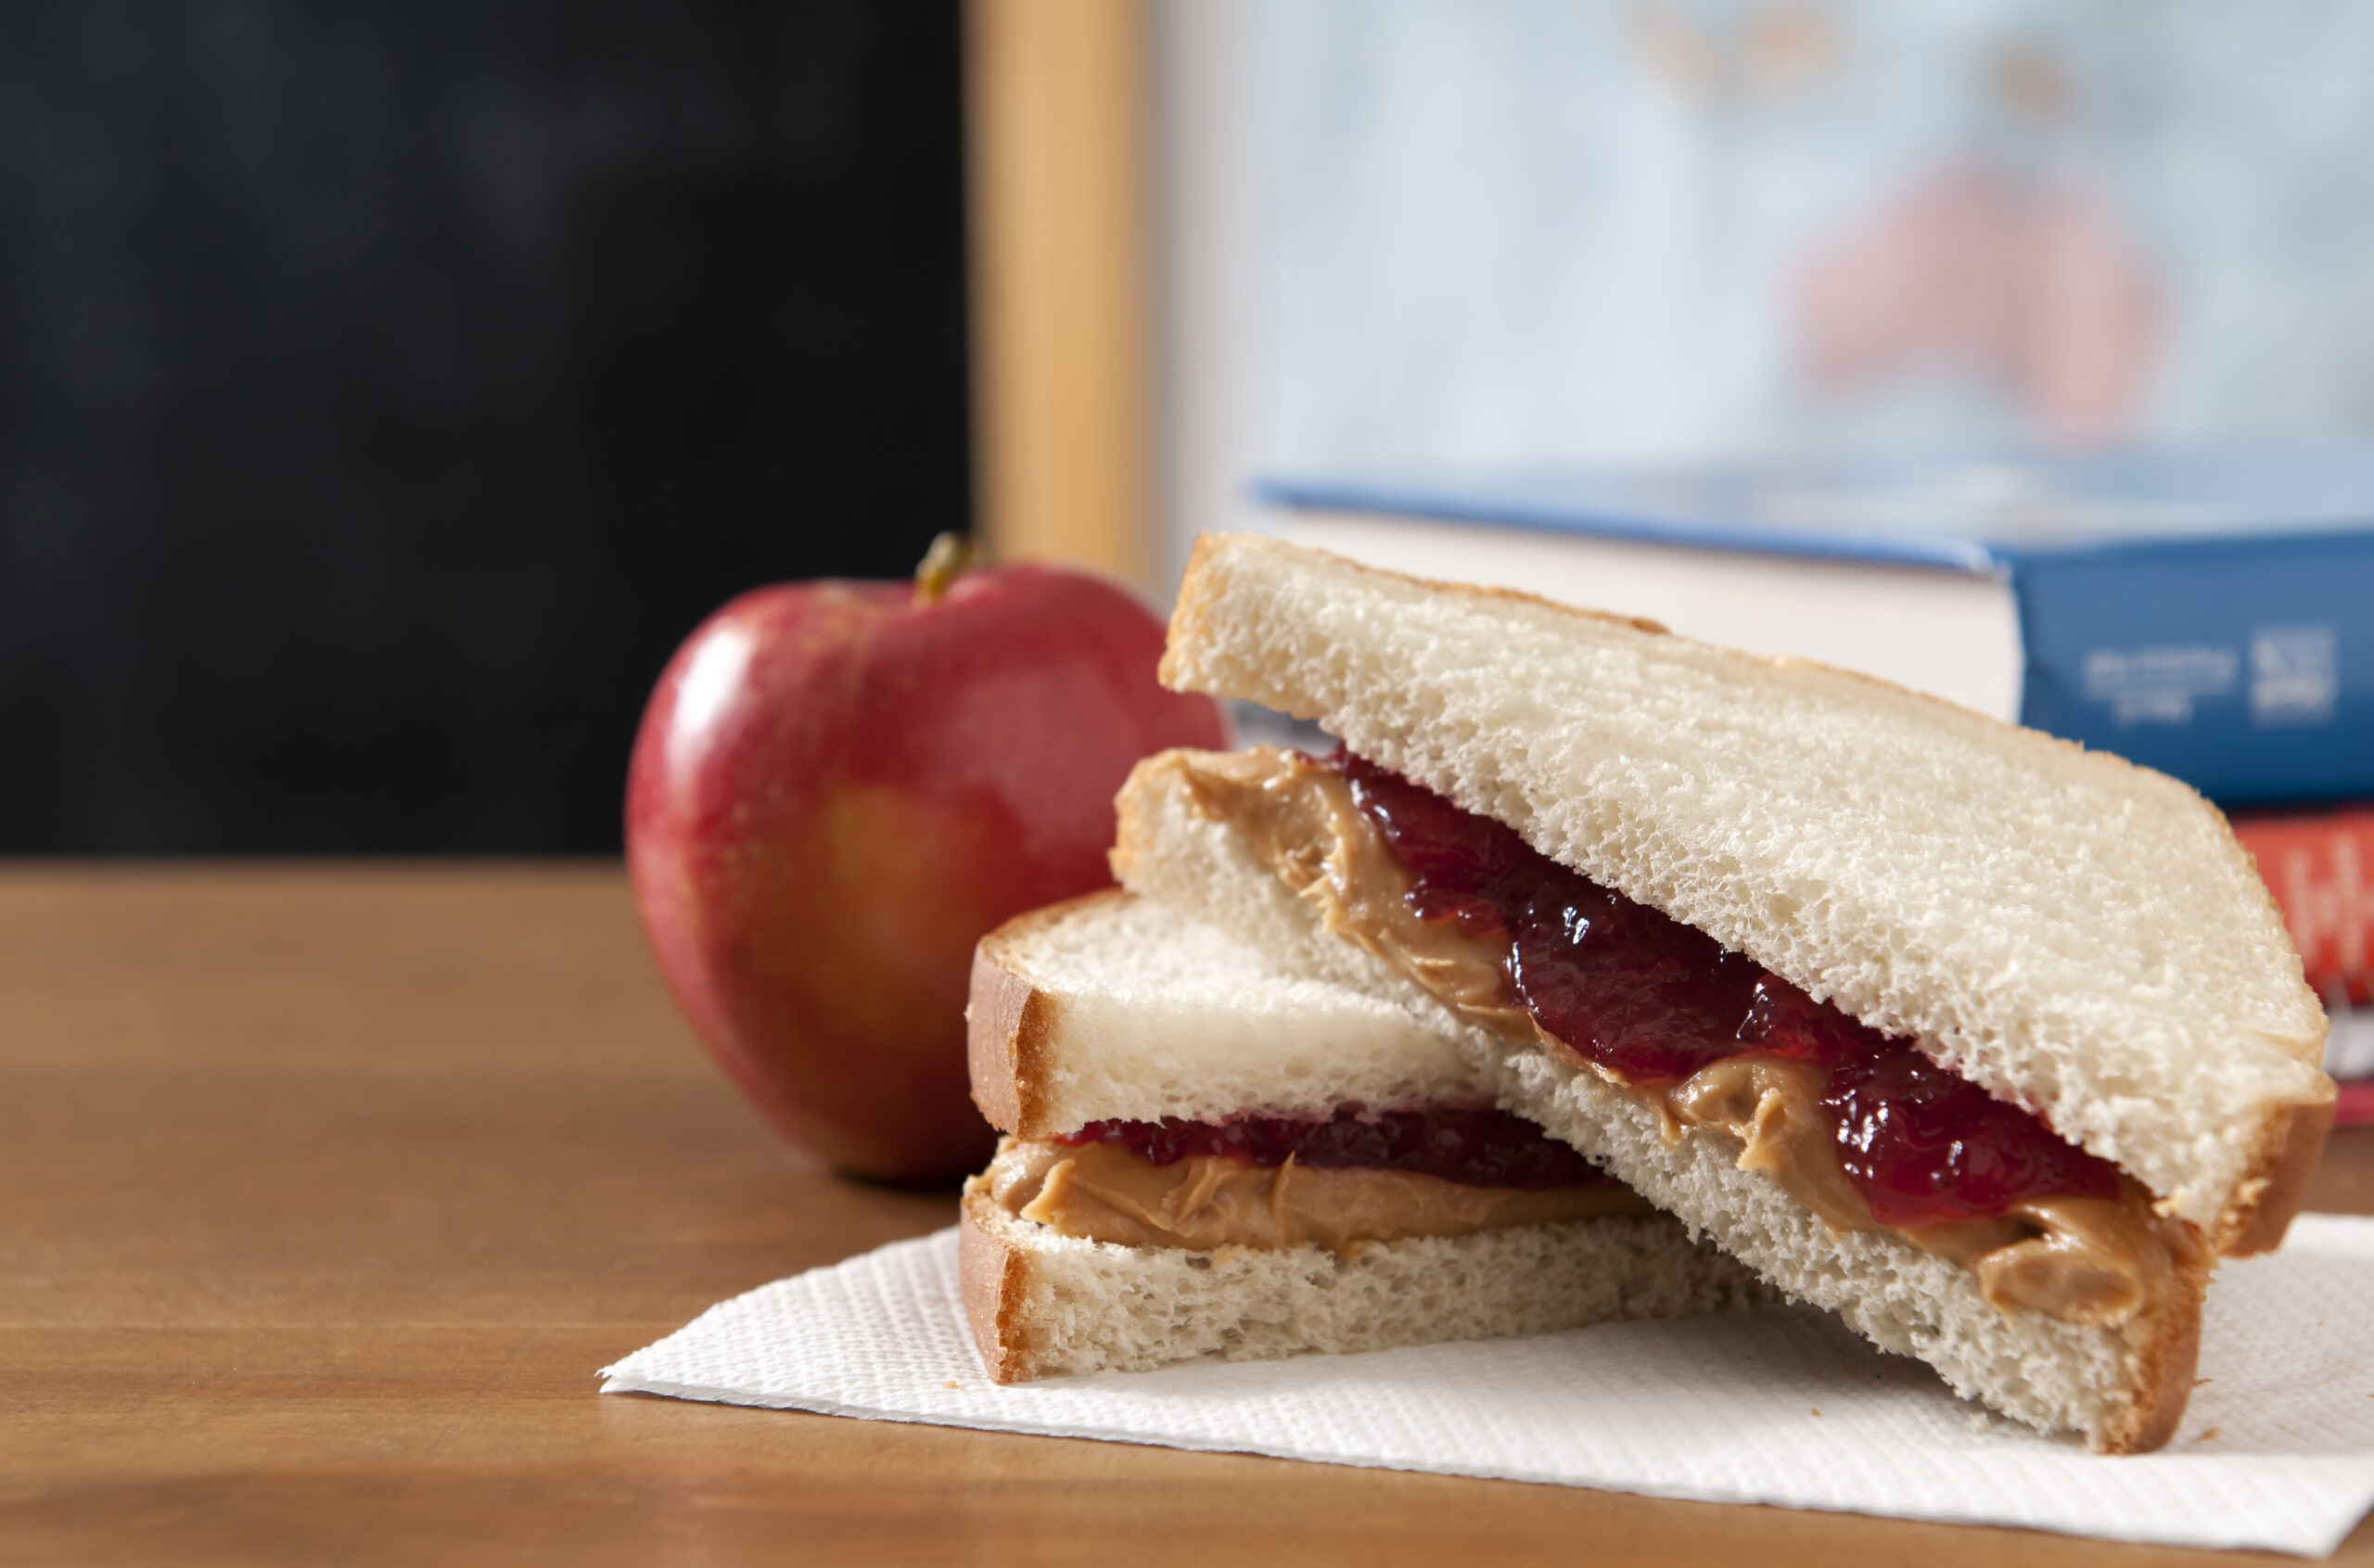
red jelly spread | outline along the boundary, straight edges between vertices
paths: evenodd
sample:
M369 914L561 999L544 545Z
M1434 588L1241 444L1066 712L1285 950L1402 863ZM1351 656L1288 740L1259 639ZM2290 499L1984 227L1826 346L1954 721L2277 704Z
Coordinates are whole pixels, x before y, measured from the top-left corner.
M1426 1175L1469 1186L1539 1191L1612 1182L1570 1146L1548 1136L1535 1123L1498 1109L1434 1108L1371 1114L1347 1106L1326 1121L1245 1116L1215 1125L1165 1117L1161 1122L1097 1121L1056 1141L1068 1146L1103 1141L1126 1147L1159 1167L1196 1155L1226 1155L1266 1167L1282 1166L1290 1156L1300 1166L1326 1168L1378 1168Z
M1340 749L1326 763L1343 773L1357 804L1411 877L1408 904L1422 920L1456 922L1465 936L1508 943L1503 967L1516 997L1543 1029L1585 1058L1636 1084L1673 1083L1729 1056L1764 1052L1829 1070L1821 1108L1833 1123L1841 1167L1880 1224L1909 1229L1999 1214L2016 1203L2049 1195L2114 1198L2119 1187L2115 1166L2061 1140L2044 1122L1931 1063L1907 1042L1874 1031L1692 928L1594 883L1532 849L1515 832Z

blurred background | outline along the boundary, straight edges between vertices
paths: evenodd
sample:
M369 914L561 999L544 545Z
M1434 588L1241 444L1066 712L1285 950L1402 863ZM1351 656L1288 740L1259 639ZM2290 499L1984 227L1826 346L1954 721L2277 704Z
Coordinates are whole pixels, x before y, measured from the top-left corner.
M642 703L668 654L699 618L743 587L820 573L898 575L969 509L960 17L955 6L697 0L24 0L0 15L0 851L96 853L615 852L626 753Z
M704 614L744 587L814 574L904 575L938 530L976 526L1000 553L1087 563L1165 600L1195 529L1267 525L1247 477L1426 464L1502 469L2019 445L2050 452L2374 431L2374 10L2329 0L2258 5L1765 0L1002 0L883 6L852 1L22 0L0 24L0 853L612 853L634 718L667 654Z

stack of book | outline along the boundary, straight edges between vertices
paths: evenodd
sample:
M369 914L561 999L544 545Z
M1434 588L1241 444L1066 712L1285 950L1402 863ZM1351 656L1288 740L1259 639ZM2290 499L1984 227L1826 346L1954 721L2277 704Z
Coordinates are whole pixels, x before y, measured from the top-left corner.
M2374 935L2374 891L2366 875L2374 866L2374 809L2356 808L2322 812L2270 812L2238 814L2233 821L2237 835L2254 856L2303 956L2310 982L2325 998L2332 1024L2327 1045L2327 1067L2342 1086L2337 1119L2346 1124L2374 1122L2374 962L2369 962L2369 937Z
M2189 782L2226 809L2260 868L2333 1018L2327 1065L2343 1084L2340 1120L2374 1121L2374 443L2320 443L2234 450L1943 462L1813 463L1616 473L1280 477L1256 486L1282 536L1418 575L1491 583L1655 619L1704 640L1860 669L2154 767Z

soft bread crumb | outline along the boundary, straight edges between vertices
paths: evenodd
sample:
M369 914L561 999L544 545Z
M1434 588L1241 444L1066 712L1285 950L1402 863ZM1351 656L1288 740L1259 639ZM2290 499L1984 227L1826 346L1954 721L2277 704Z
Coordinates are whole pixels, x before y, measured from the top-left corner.
M1000 1342L983 1350L1002 1382L1099 1371L1134 1371L1202 1357L1244 1360L1548 1332L1598 1322L1699 1315L1774 1302L1778 1297L1744 1269L1665 1216L1587 1220L1368 1245L1341 1255L1314 1245L1275 1250L1225 1248L1212 1254L1122 1246L1065 1237L973 1194L964 1204L967 1270L998 1279L997 1307L972 1309L976 1333L990 1316Z
M976 960L974 989L1032 1038L1007 1041L1002 1054L983 1052L976 1024L976 1094L1006 1131L1033 1137L1071 1131L1093 1120L1220 1119L1243 1114L1324 1117L1347 1102L1380 1110L1417 1104L1488 1104L1490 1097L1456 1050L1409 1003L1303 974L1170 907L1112 890L1018 917L986 938Z
M2332 1088L2317 1066L2325 1021L2264 884L2215 810L2174 779L1872 680L1798 661L1761 659L1512 593L1430 585L1270 540L1206 535L1183 586L1163 672L1176 686L1251 699L1324 724L1359 754L1513 826L1538 849L1705 932L1883 1031L1901 1037L2138 1177L2179 1215L2223 1239L2246 1223L2254 1181L2291 1128L2290 1106L2329 1101Z
M1929 1361L1954 1389L2039 1431L2079 1430L2099 1445L2119 1441L2141 1406L2155 1408L2160 1391L2117 1331L2066 1324L2032 1313L2007 1315L1987 1303L1971 1271L1880 1231L1833 1235L1811 1212L1762 1175L1738 1170L1723 1141L1701 1137L1667 1144L1651 1112L1599 1079L1461 1022L1361 948L1321 930L1308 905L1292 896L1232 830L1194 810L1175 756L1143 762L1123 790L1117 870L1130 890L1229 929L1289 966L1395 1000L1430 1019L1508 1106L1598 1159L1653 1203L1742 1260L1789 1295L1834 1311L1882 1348ZM2188 1358L2179 1390L2193 1374Z

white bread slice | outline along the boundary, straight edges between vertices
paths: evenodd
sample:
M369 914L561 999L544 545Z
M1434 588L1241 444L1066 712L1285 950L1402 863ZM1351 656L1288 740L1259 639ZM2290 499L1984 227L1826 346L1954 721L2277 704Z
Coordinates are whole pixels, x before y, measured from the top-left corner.
M2147 1449L2164 1440L2189 1396L2198 1329L2198 1313L2185 1308L2120 1328L2083 1328L2025 1311L2007 1315L1986 1301L1970 1271L1881 1231L1832 1235L1817 1217L1761 1174L1734 1168L1735 1144L1705 1136L1667 1142L1652 1115L1609 1083L1461 1021L1364 949L1322 928L1314 908L1287 890L1229 825L1203 816L1193 804L1181 753L1165 753L1140 764L1122 791L1115 871L1130 890L1232 931L1287 966L1431 1013L1432 1022L1498 1090L1500 1102L1595 1156L1650 1202L1711 1239L1789 1295L1832 1310L1883 1348L1929 1361L1958 1392L2043 1431L2080 1431L2098 1449Z
M1773 1302L1778 1294L1666 1216L1627 1216L1366 1244L1344 1256L1316 1244L1278 1249L1130 1247L1074 1238L1007 1212L977 1179L964 1199L962 1249L966 1310L986 1363L998 1382L1096 1370L1136 1370L1204 1355L1244 1359L1545 1332L1625 1319L1704 1313ZM976 951L969 1018L975 1098L1001 1129L1020 1138L1049 1137L1099 1119L1225 1119L1244 1112L1324 1117L1348 1101L1373 1108L1497 1103L1430 999L1386 997L1291 969L1173 909L1113 889L1018 917L986 938Z
M2317 1067L2326 1021L2266 891L2218 813L2187 786L2158 773L1857 674L1716 648L1640 623L1498 591L1428 583L1257 537L1208 535L1198 542L1171 626L1162 679L1176 687L1250 699L1322 723L1356 753L1513 827L1539 851L1690 924L2022 1107L2132 1175L2229 1255L2279 1241L2329 1120L2333 1086Z
M1770 1302L1772 1294L1713 1246L1693 1243L1669 1216L1610 1217L1370 1244L1347 1255L1310 1245L1274 1250L1138 1248L1072 1238L1013 1216L983 1193L967 1194L960 1240L963 1289L976 1340L993 1380L1001 1383L1100 1370L1137 1371L1208 1355L1232 1360L1274 1358L1310 1352L1356 1353L1422 1344L1547 1332L1600 1322L1709 1313Z
M976 951L968 1014L974 1096L992 1124L1014 1137L1037 1138L1068 1132L1099 1119L1219 1121L1237 1115L1325 1117L1348 1101L1379 1110L1416 1104L1489 1104L1493 1096L1419 1007L1282 968L1260 952L1169 908L1113 889L1024 914L988 936Z

